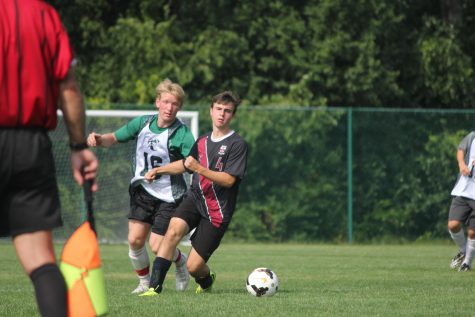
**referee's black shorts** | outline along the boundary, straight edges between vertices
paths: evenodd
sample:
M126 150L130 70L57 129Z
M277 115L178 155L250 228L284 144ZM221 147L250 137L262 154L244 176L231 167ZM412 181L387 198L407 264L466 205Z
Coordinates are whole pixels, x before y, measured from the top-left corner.
M51 141L46 131L39 129L18 129L0 128L0 151L1 155L0 164L0 236L15 236L20 234L53 229L62 225L60 206Z

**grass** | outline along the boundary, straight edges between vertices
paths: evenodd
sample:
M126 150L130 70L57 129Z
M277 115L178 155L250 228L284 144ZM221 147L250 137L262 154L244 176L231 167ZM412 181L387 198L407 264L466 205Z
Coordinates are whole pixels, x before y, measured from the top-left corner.
M132 272L126 245L101 245L101 250L109 307L109 316L247 316L415 316L475 316L473 297L475 290L475 276L473 272L459 273L448 268L449 262L456 250L454 246L446 244L376 245L265 244L236 244L225 243L215 252L209 263L218 276L212 294L194 295L195 284L192 280L186 292L178 293L174 290L174 271L170 270L163 292L158 297L146 298L131 295L130 291L136 286L137 280ZM31 284L20 268L11 244L0 244L0 316L37 316L35 300ZM248 294L245 287L246 276L256 267L271 267L280 279L280 289L275 296L268 298L257 298Z

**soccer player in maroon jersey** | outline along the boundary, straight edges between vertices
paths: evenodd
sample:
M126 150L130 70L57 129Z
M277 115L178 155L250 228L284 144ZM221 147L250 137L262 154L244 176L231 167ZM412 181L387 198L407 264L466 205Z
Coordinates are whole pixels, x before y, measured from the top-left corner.
M79 87L74 78L74 59L67 34L56 11L44 1L32 0L1 0L0 5L0 208L0 236L11 236L19 261L33 283L40 315L50 317L67 316L67 288L63 277L57 265L52 240L52 229L62 225L59 199L51 141L46 131L56 129L58 103L68 129L71 151L71 164L73 175L77 183L82 185L85 179L92 181L92 190L97 191L96 177L98 165L97 157L87 148L85 130L85 110Z
M240 183L245 174L248 150L247 144L230 126L240 102L239 98L232 91L226 91L215 96L212 101L210 109L210 115L212 123L212 131L200 137L194 144L188 157L181 162L179 161L150 170L144 177L151 182L158 176L162 175L182 173L186 170L193 173L192 184L183 199L172 218L153 265L151 282L149 291L139 296L154 296L161 292L164 280L170 267L173 251L182 238L191 230L197 228L191 237L192 248L187 261L187 268L198 285L195 293L210 292L217 275L208 268L207 262L217 248L229 225L236 205L237 196Z

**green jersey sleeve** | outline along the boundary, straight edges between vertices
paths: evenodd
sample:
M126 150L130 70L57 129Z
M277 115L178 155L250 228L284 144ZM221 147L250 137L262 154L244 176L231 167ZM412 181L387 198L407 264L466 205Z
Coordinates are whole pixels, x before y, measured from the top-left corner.
M192 146L195 142L194 137L190 130L186 125L182 125L172 136L170 139L170 148L171 152L179 153L182 158L184 158L188 156L190 152Z
M141 116L135 118L131 120L125 125L120 128L114 132L114 134L118 142L123 143L132 140L136 138L143 127L148 117L149 116Z

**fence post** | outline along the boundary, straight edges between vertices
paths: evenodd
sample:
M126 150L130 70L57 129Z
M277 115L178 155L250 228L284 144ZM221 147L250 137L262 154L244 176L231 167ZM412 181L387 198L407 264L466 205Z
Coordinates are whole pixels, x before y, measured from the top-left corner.
M352 212L353 214L353 185L352 187L353 169L352 167L353 165L352 161L353 157L353 141L352 124L353 118L352 114L353 114L352 108L348 108L347 119L347 210L348 232L348 242L350 245L353 241L353 217Z

